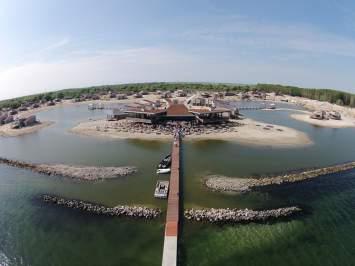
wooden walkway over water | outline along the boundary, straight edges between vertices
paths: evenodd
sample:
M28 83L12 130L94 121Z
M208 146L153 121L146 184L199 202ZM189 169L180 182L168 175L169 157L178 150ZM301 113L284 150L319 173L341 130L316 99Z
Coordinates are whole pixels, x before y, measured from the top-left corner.
M172 148L172 160L170 180L167 211L165 231L164 244L162 266L173 266L177 265L178 246L179 214L180 209L179 206L180 198L179 200L180 178L180 149L181 139L179 138L174 141Z

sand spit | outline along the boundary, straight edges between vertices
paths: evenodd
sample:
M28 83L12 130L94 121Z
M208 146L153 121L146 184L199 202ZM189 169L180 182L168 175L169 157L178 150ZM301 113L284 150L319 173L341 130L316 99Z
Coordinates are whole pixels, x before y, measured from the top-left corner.
M236 126L221 129L212 127L202 127L190 134L186 134L185 141L208 140L222 140L241 143L242 144L260 146L269 146L278 148L301 147L313 144L313 143L306 133L287 127L276 125L267 124L249 119L244 119L231 122L237 124ZM145 130L137 129L132 126L126 125L130 122L124 121L117 122L115 121L97 120L95 121L89 121L80 123L69 131L72 133L80 135L110 139L133 139L156 140L172 140L172 135L164 131L156 133L155 131L149 129Z
M323 127L336 128L340 128L355 127L355 119L344 117L340 120L335 120L331 119L327 120L322 120L314 119L310 118L310 113L308 114L291 114L290 117L297 120L311 124L316 126Z
M318 177L324 175L336 173L353 169L355 168L355 161L353 162L347 163L333 166L316 169L309 170L297 173L294 173L277 176L257 178L234 178L222 176L208 176L205 180L205 185L209 188L216 191L233 192L248 192L259 187L274 185L278 185L290 183L294 183L303 181Z
M355 108L350 107L346 106L342 106L335 104L330 103L325 101L321 101L304 98L300 97L286 96L276 96L276 100L278 101L287 99L290 103L293 103L299 105L308 110L312 112L321 110L334 111L341 112L343 118L344 117L355 119Z
M161 214L161 210L157 208L150 208L142 206L124 206L126 205L112 207L112 208L79 200L63 198L51 195L42 195L41 198L44 202L53 204L65 207L79 210L98 215L114 216L119 217L128 217L146 219L150 219L157 218Z
M76 166L61 164L36 164L2 158L0 156L0 163L9 165L14 167L26 169L31 170L38 173L48 175L53 175L66 177L75 179L80 180L92 181L104 179L110 179L133 174L137 172L137 168L129 166L123 167L103 167L81 166Z
M289 207L267 210L263 210L257 211L246 209L213 209L215 208L207 209L193 209L185 210L184 214L185 218L192 221L214 223L219 223L217 224L226 223L237 223L260 222L264 222L281 218L290 217L303 211L298 207L292 206L294 207Z
M25 127L17 129L14 129L10 126L12 126L12 123L0 126L0 136L7 137L15 137L33 133L38 131L55 123L52 121L42 121L44 122L39 122L35 124L32 126Z

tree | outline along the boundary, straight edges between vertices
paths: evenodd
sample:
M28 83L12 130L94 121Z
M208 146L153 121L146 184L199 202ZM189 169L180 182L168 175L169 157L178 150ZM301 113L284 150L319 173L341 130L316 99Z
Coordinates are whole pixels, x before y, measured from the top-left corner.
M63 92L59 92L57 95L57 98L62 99L65 97L64 93Z
M53 97L51 93L47 93L44 97L45 100L48 101L52 101L53 99Z
M352 95L350 98L350 104L348 104L352 107L355 107L355 95Z

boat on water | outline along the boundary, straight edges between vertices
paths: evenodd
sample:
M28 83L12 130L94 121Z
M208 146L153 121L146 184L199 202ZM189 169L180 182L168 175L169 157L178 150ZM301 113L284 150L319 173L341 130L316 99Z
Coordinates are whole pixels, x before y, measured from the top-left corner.
M159 169L163 169L170 168L171 164L171 159L172 161L171 154L168 155L159 163L157 168Z
M170 173L171 161L172 161L171 154L168 155L158 164L157 169L157 174L163 174Z
M165 168L163 169L157 169L157 172L155 173L160 174L167 174L171 172L171 169L169 168Z
M276 105L273 103L272 102L269 106L269 109L276 109Z
M101 110L105 108L104 104L102 103L92 103L88 105L88 110L94 110L99 109Z
M168 197L169 185L169 181L158 180L155 188L154 197L162 199L166 199Z
M95 108L94 104L89 104L88 106L88 110L95 110Z

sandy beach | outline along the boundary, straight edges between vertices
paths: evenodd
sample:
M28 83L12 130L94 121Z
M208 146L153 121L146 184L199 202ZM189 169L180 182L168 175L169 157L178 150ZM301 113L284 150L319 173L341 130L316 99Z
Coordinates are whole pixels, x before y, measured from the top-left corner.
M295 104L300 105L307 110L311 111L311 112L320 110L329 111L336 111L342 114L343 117L346 117L355 119L355 108L353 108L346 106L342 106L334 104L328 102L324 102L310 99L300 97L286 96L280 96L286 99L290 102Z
M342 120L335 120L331 119L327 120L322 120L314 119L310 118L310 114L291 114L290 117L297 120L311 124L315 126L333 128L340 128L355 127L355 119L354 119L347 117L343 117Z
M186 135L185 140L187 141L202 140L221 140L237 142L242 144L262 146L283 147L296 147L305 146L313 144L312 140L304 133L294 129L282 126L266 124L249 119L240 120L241 125L230 131L224 132L210 132L203 134ZM98 137L110 139L133 139L156 140L165 140L169 141L172 139L172 135L166 134L161 134L137 132L125 132L118 130L117 125L115 121L98 120L82 122L70 130L70 132L75 134L94 137Z
M42 122L39 122L32 126L25 127L18 129L11 129L12 123L0 126L0 136L7 137L15 137L33 133L38 131L51 125L55 123L52 121L46 121Z

